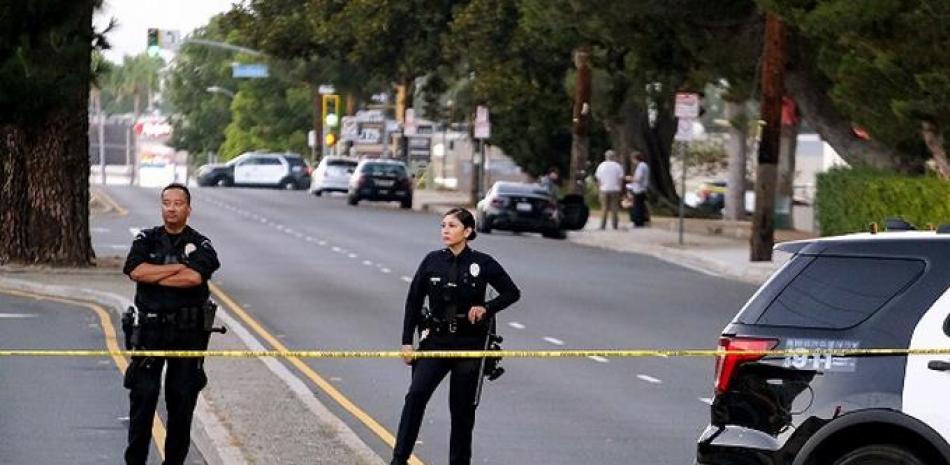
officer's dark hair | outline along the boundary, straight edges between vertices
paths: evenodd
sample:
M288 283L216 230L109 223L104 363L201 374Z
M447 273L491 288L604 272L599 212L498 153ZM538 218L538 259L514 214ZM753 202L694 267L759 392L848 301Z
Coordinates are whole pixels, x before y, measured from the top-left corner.
M184 185L180 183L171 183L162 189L161 196L163 196L166 191L170 190L175 189L183 191L186 197L187 204L190 206L190 202L191 198L189 189Z
M476 223L473 215L466 209L457 207L451 209L444 214L443 217L453 216L461 222L464 228L470 228L473 230L466 239L470 241L475 239L477 235L475 228Z

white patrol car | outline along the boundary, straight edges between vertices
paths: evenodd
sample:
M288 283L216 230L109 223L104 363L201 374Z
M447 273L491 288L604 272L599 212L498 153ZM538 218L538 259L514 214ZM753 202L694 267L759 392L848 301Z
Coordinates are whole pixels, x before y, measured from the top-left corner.
M711 408L711 422L698 440L697 465L950 465L950 353L927 355L892 354L867 356L798 355L781 357L736 354L716 359L715 397ZM776 248L795 255L764 284L723 331L719 347L732 351L756 351L781 349L950 349L950 225L934 231L916 231L902 220L888 221L888 232L860 234L780 244Z

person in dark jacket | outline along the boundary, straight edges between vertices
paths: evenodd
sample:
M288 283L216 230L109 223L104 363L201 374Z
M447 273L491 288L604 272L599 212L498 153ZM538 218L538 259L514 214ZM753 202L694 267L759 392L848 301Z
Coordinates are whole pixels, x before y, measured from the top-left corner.
M470 249L468 243L476 237L474 216L466 209L454 208L442 216L441 237L445 248L431 252L423 259L412 281L406 301L402 339L404 362L412 367L412 379L402 412L392 460L392 465L405 465L412 453L429 399L446 375L451 374L449 398L451 422L449 465L469 465L471 461L471 446L476 404L476 392L481 374L480 359L412 358L414 332L419 332L418 350L483 350L494 316L520 299L520 291L500 264L490 255ZM486 292L489 285L498 296L486 302Z
M164 188L161 194L163 225L140 232L134 240L123 270L136 283L134 329L130 339L133 350L206 350L210 333L205 330L205 314L209 299L208 279L220 266L216 252L209 239L186 224L191 211L190 193L185 185L171 184ZM125 374L124 385L130 392L130 422L125 460L127 465L146 465L148 456L153 421L162 384L162 373L165 366L165 396L167 411L167 429L164 465L183 465L189 450L191 423L199 392L207 383L202 358L136 357L131 360Z

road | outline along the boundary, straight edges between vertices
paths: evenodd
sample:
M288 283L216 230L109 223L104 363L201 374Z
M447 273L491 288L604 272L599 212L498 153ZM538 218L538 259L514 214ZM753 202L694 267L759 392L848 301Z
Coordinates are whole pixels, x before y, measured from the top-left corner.
M127 391L122 387L122 374L116 361L110 358L77 357L73 358L6 358L0 361L0 405L4 406L0 422L0 463L12 465L98 465L108 463L122 463L128 425ZM48 300L38 300L28 296L0 294L0 347L11 349L81 349L100 350L106 348L104 327L98 314L86 306ZM153 449L149 464L157 465L161 460ZM203 464L199 454L193 454L189 464Z
M437 216L380 205L347 206L342 197L316 198L305 193L255 189L195 188L191 225L212 239L223 265L213 281L290 349L394 350L398 348L407 282L427 251L440 248ZM707 422L714 364L712 359L656 359L581 359L505 360L506 376L488 385L476 424L475 463L614 464L691 464L697 436ZM497 233L480 236L471 246L496 256L522 290L522 301L499 315L506 349L598 348L713 348L720 330L754 291L752 286L691 271L650 257L612 252L534 236ZM395 360L331 360L306 363L394 434L410 371ZM107 193L130 212L125 217L104 216L92 220L93 243L99 255L124 255L135 230L160 224L159 193L156 189L108 186ZM416 452L427 465L446 462L449 429L447 388L443 385L432 399ZM317 395L387 461L390 448L372 431L313 386Z

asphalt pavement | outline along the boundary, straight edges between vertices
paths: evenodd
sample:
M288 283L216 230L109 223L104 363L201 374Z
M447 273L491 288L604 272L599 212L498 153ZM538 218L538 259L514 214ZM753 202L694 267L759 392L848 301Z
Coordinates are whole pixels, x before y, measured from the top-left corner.
M51 357L17 358L0 358L0 403L3 407L0 426L0 463L11 465L93 465L122 463L128 422L127 402L116 402L127 398L127 392L122 386L122 374L116 360L107 357L97 358L84 357L72 358ZM105 327L99 315L87 306L0 292L0 347L8 349L105 349ZM157 464L161 461L153 448L149 464ZM204 463L199 458L189 463Z
M380 205L347 206L342 197L309 197L306 193L255 189L194 188L192 226L212 239L223 265L213 281L277 340L292 349L392 350L398 348L407 282L427 251L440 248L437 216ZM713 359L640 359L558 359L505 361L506 375L487 386L476 424L475 463L616 464L691 464L698 434L706 424L712 388ZM583 246L528 234L482 234L471 246L497 257L523 291L522 301L499 315L506 349L601 348L712 348L720 331L754 290L754 286L704 274L647 256ZM305 362L388 432L394 434L410 371L398 361L337 360ZM129 214L92 219L93 243L99 256L124 255L136 230L160 224L158 189L111 186L106 190ZM416 452L425 464L445 463L449 428L446 390L443 386L432 399ZM390 449L377 429L308 381L315 394L369 446L388 461Z

